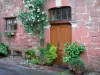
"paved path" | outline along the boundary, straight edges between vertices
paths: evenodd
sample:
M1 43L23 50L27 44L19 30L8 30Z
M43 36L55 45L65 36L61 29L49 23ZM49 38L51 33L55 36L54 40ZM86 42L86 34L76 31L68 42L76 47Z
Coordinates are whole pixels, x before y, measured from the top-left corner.
M59 73L51 71L45 71L41 70L31 69L19 66L15 65L8 64L6 63L0 62L0 75L59 75Z

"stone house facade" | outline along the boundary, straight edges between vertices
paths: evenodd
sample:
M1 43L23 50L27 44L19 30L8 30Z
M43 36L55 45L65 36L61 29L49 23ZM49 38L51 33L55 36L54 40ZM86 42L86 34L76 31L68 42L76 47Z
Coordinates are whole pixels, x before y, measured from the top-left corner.
M70 22L72 26L72 41L78 41L80 43L84 43L87 49L81 56L84 60L89 68L94 69L97 71L99 70L100 72L100 38L99 40L100 36L100 0L46 0L46 2L44 6L44 10L49 16L48 9L55 7L68 6L72 7L71 8L72 14L72 20ZM20 8L22 8L24 7L23 2L23 0L0 0L0 28L1 36L3 37L0 37L1 41L7 43L9 42L9 40L4 36L3 32L5 32L6 23L4 17L10 17L14 16L11 14L15 14L19 12ZM35 37L29 36L27 32L25 32L24 28L20 21L17 21L18 25L16 34L12 39L11 37L10 42L10 46L21 47L27 48L28 47L36 47L37 44L36 43ZM45 45L48 42L50 42L50 25L46 27L45 28Z

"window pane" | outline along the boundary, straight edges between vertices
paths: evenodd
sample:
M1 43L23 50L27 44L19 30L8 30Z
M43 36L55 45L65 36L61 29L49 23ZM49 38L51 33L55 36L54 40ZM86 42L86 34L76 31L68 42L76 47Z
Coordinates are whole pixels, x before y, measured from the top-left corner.
M57 19L57 20L61 20L61 10L60 9L56 9Z
M67 8L68 12L68 20L71 20L72 16L71 18L71 8L69 8L71 7Z
M9 23L7 26L7 31L10 32L11 30L11 25Z
M51 17L51 21L60 20L71 20L71 7L67 6L68 7L55 8L51 9L50 12Z
M56 17L55 16L55 11L53 10L51 10L51 20L54 21Z
M17 20L15 18L14 23L14 30L17 30Z
M12 20L7 20L7 25L10 24L12 24Z
M61 9L62 13L62 19L67 19L67 9L65 8L63 8Z
M17 20L15 18L14 23L15 24L17 24Z

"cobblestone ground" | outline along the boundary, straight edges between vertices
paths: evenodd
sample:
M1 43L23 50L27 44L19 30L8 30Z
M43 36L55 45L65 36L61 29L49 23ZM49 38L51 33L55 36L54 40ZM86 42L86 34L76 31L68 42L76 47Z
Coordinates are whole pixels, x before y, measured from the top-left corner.
M25 61L22 57L18 56L7 56L9 57L1 58L0 59L0 75L73 75L75 74L70 74L70 72L69 72L67 68L67 70L63 70L59 68L45 66L41 67L37 65L31 65L33 64L27 65L26 66ZM100 75L100 72L95 72L93 71L89 72L91 71L87 71L82 75Z
M13 65L2 62L0 62L0 75L59 75L59 73L58 72L48 71L39 70L35 69L31 69L23 67L17 66L18 65Z

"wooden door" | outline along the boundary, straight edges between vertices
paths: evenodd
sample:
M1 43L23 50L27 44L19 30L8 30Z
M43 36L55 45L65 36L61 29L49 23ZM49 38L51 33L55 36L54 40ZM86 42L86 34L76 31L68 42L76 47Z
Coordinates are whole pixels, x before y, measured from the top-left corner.
M62 64L62 56L65 56L64 49L65 48L64 45L67 41L69 44L72 42L72 30L71 25L66 23L66 24L61 23L63 24L58 24L54 25L56 24L52 25L54 24L51 25L50 34L50 38L51 44L57 47L58 48L57 53L58 56L55 62L57 64Z

